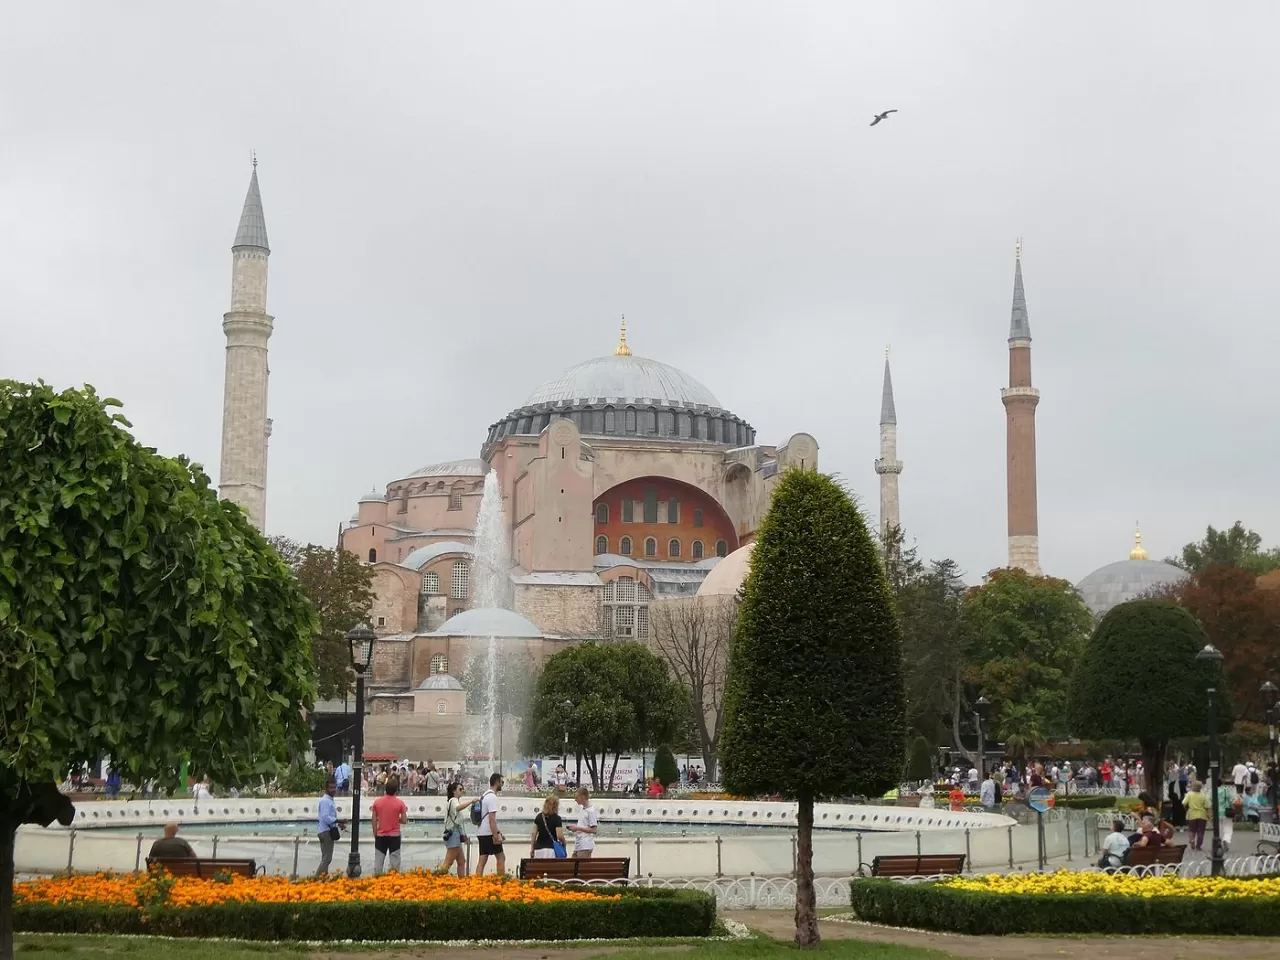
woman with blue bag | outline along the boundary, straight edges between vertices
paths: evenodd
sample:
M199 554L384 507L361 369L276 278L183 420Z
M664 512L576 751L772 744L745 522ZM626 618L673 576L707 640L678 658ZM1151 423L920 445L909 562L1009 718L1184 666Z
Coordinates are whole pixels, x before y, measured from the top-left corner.
M562 819L558 812L559 798L552 794L545 799L541 811L535 818L531 837L530 858L537 859L565 858L567 854L565 844Z

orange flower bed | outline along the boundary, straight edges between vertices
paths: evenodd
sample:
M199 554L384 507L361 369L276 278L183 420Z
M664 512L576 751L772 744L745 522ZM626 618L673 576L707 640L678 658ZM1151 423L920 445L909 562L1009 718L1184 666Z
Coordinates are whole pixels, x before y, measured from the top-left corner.
M167 905L180 908L239 902L278 903L382 902L491 901L528 904L583 900L616 900L621 898L491 876L466 878L415 871L353 880L346 878L290 880L282 876L234 877L224 882L189 878L101 874L44 879L14 884L15 903L64 905L85 903L137 907L150 901L153 891L160 894ZM163 893L161 884L169 886Z

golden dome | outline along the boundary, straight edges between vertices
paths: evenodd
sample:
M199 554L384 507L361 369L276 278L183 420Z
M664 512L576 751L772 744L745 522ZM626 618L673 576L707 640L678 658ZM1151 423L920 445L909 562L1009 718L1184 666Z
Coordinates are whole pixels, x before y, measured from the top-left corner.
M620 341L614 352L614 356L631 356L632 352L627 343L626 336L626 326L625 315L623 315L621 321Z
M1130 560L1144 560L1148 558L1147 550L1143 549L1140 529L1136 527L1134 537L1134 545L1129 554Z

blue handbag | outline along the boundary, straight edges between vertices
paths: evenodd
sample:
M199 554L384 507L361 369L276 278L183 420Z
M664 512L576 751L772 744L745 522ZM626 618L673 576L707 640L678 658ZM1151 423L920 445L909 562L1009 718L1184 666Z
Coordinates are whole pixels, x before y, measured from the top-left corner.
M565 845L561 842L553 838L553 848L556 858L560 859L567 858L567 851Z

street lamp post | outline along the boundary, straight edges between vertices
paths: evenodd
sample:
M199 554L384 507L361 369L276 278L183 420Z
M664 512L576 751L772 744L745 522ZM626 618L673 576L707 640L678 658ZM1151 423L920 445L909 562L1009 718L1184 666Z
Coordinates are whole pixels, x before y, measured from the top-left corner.
M569 727L570 716L574 706L571 700L566 699L562 702L561 706L565 713L564 724L564 747L563 752L565 773L567 778L568 770Z
M985 739L983 723L990 710L991 702L984 696L980 696L974 705L974 714L978 743L978 770L980 783L985 780Z
M1218 790L1219 786L1219 763L1217 743L1217 728L1216 685L1222 654L1212 644L1207 644L1196 656L1196 660L1210 668L1207 689L1209 756L1209 777L1212 814L1211 876L1221 876L1224 868L1224 853L1221 840Z
M1260 691L1264 698L1268 728L1269 753L1270 753L1268 774L1273 812L1272 823L1280 823L1280 770L1280 763L1277 758L1277 736L1276 719L1277 708L1280 703L1280 690L1275 683L1269 680L1261 684Z
M375 634L365 626L358 626L346 634L353 671L356 677L355 705L356 715L355 742L352 779L352 802L351 839L347 873L349 878L358 878L362 875L359 848L360 806L363 775L364 725L365 714L364 699L365 676L371 663Z

